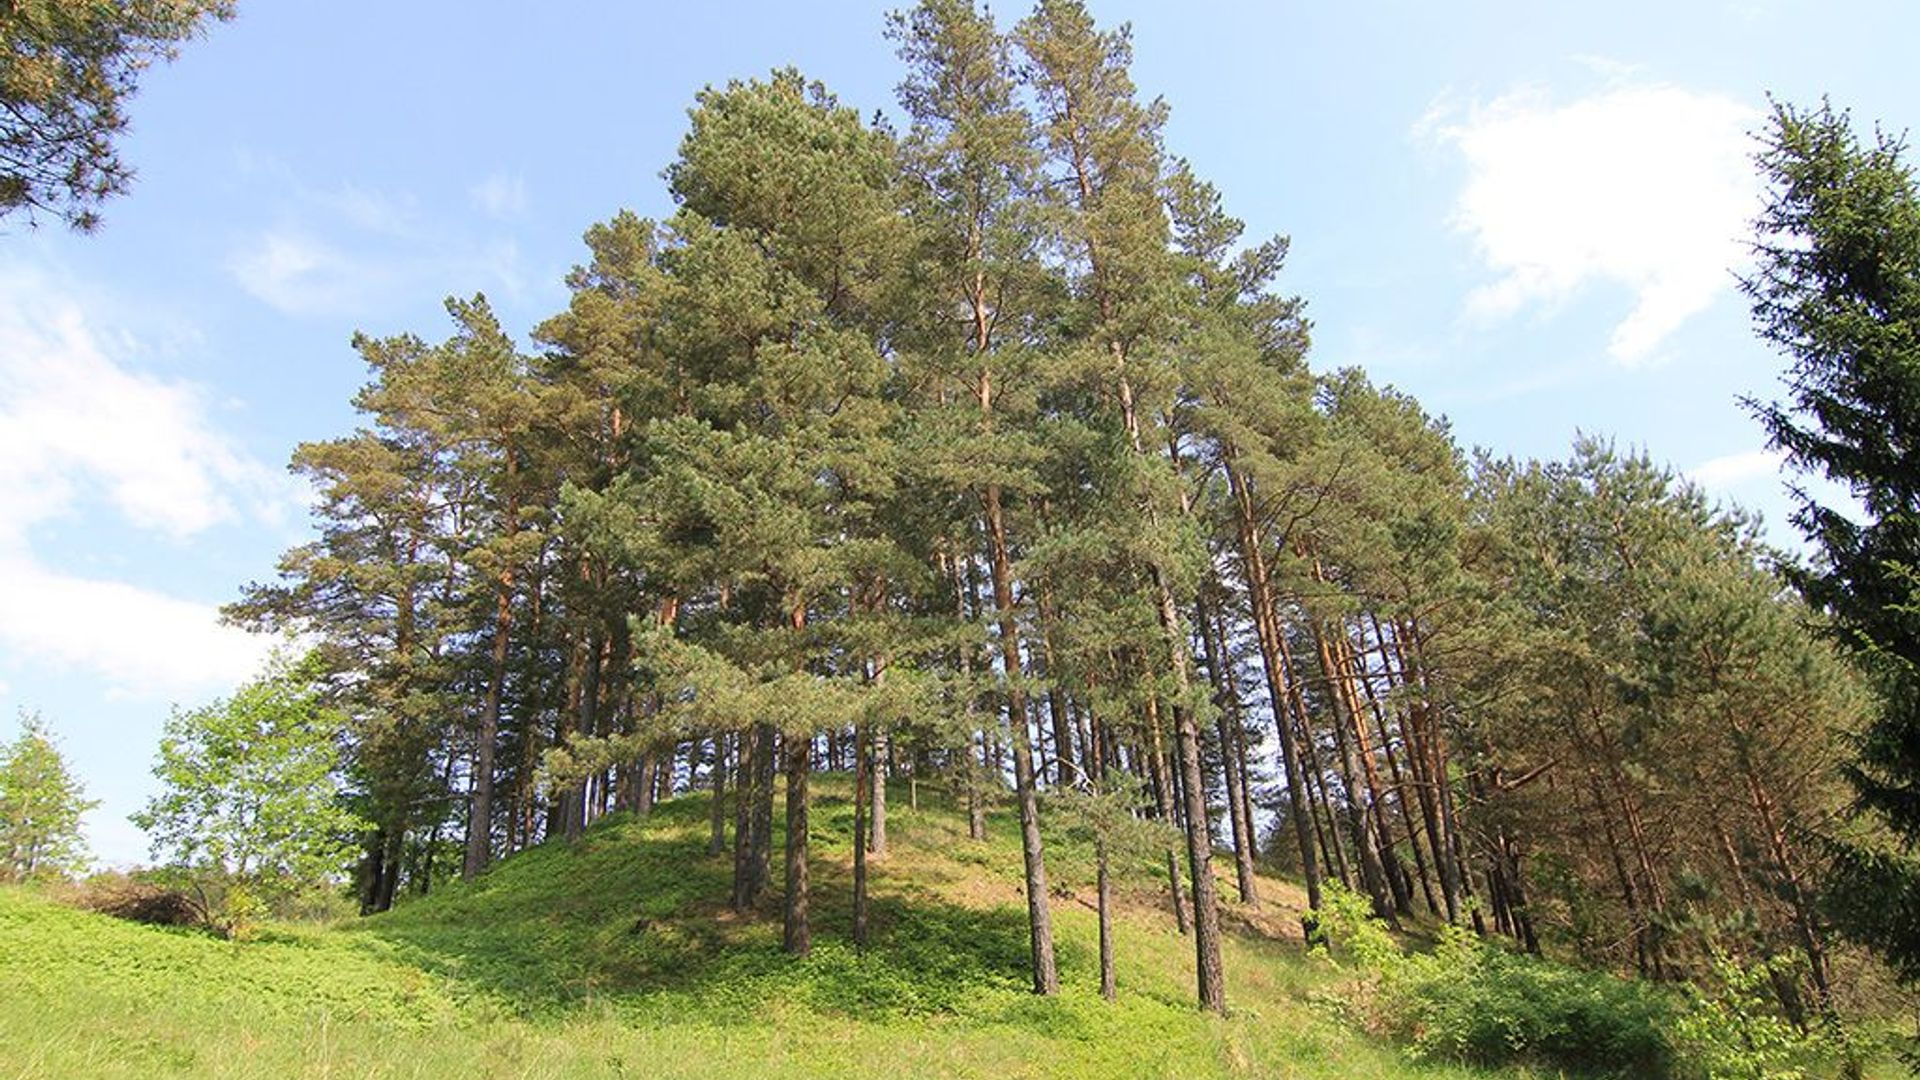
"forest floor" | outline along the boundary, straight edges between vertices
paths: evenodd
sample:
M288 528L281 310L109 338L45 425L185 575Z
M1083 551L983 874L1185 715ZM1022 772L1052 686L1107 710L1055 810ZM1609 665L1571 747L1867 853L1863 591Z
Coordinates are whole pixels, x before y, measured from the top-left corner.
M550 843L509 858L472 883L451 883L372 919L269 927L241 943L86 914L20 888L0 889L0 1078L239 1077L471 1078L980 1077L1356 1078L1541 1076L1413 1062L1401 1050L1350 1029L1327 1002L1347 976L1300 946L1297 888L1263 877L1261 908L1224 904L1229 1017L1207 1016L1193 1005L1191 939L1176 933L1163 878L1142 865L1120 880L1116 926L1119 1001L1100 1000L1091 872L1060 845L1048 852L1062 991L1048 1000L1028 993L1027 937L1016 825L1007 811L994 814L986 842L968 840L963 817L930 796L911 810L904 786L891 794L888 855L872 863L872 946L861 952L850 946L851 808L844 778L820 777L812 819L814 952L803 960L781 954L777 853L767 912L743 919L726 911L730 858L706 855L709 801L698 794L663 803L645 820L619 814L591 827L578 844ZM1231 860L1220 860L1222 896L1233 896Z

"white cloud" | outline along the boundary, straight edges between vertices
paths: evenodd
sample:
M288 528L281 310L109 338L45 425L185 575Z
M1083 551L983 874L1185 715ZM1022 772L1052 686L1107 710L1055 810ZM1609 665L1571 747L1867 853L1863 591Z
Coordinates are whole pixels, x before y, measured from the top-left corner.
M409 206L380 192L370 191L348 184L332 191L314 193L312 197L315 203L336 213L355 227L372 232L401 236L411 232L413 215Z
M276 639L219 624L217 608L164 595L126 582L88 579L60 573L43 566L24 552L0 552L0 590L8 599L0 608L0 645L41 663L83 669L104 677L111 691L142 696L180 696L228 689L258 671Z
M81 496L99 495L136 530L183 539L242 517L274 523L299 501L294 480L257 462L212 425L202 393L191 385L132 370L114 357L115 348L138 347L138 335L96 328L72 290L56 286L41 276L0 269L0 507L0 643L11 655L93 671L115 689L138 693L193 689L235 681L255 668L268 643L219 624L213 607L163 595L133 583L76 577L47 565L32 549L33 526L79 513ZM95 518L89 527L111 527Z
M517 215L526 208L527 198L523 177L495 172L469 190L469 199L473 206L493 218L505 218Z
M1644 363L1664 339L1733 284L1732 271L1746 259L1746 240L1759 195L1747 133L1761 117L1754 108L1727 97L1665 85L1620 85L1562 105L1537 90L1520 90L1459 112L1439 105L1419 124L1465 156L1469 177L1455 204L1452 224L1472 237L1484 262L1501 276L1475 290L1468 299L1468 313L1485 318L1507 317L1530 305L1560 303L1591 282L1611 282L1633 291L1635 305L1611 336L1607 351L1620 364Z
M1765 478L1777 479L1786 465L1787 455L1779 450L1749 450L1736 454L1728 454L1702 462L1687 471L1687 478L1704 488L1723 489Z

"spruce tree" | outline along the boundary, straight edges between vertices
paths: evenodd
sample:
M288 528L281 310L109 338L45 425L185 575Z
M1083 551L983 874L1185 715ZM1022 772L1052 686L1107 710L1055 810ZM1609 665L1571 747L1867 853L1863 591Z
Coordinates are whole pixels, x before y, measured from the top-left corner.
M1847 772L1863 809L1892 833L1893 844L1841 844L1829 893L1842 924L1886 958L1905 982L1920 978L1920 789L1920 469L1915 463L1920 447L1920 199L1902 140L1880 132L1866 144L1852 131L1848 116L1825 103L1811 110L1776 103L1757 162L1771 192L1758 222L1757 269L1745 282L1759 334L1791 359L1786 402L1750 404L1792 466L1842 485L1858 507L1825 505L1803 492L1795 519L1821 558L1794 578L1811 603L1831 617L1835 630L1879 689L1880 708Z

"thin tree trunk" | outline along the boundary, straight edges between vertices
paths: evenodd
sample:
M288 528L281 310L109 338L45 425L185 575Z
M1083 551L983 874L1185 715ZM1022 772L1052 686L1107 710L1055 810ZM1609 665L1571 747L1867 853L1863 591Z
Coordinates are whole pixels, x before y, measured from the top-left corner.
M1234 845L1237 887L1242 904L1258 906L1259 900L1254 874L1250 820L1245 816L1244 783L1244 761L1236 760L1237 744L1233 737L1233 729L1241 724L1239 695L1234 685L1224 634L1208 604L1201 600L1195 603L1205 661L1214 684L1222 765L1227 792L1230 826Z
M1198 732L1190 710L1176 706L1174 712L1186 803L1188 856L1193 892L1197 994L1202 1007L1224 1014L1226 1008L1225 989L1219 937L1218 906L1211 866L1211 837L1206 826L1207 820L1198 748Z
M1766 836L1770 853L1782 876L1784 897L1787 901L1808 963L1809 972L1821 1010L1830 1010L1832 996L1825 945L1799 866L1789 847L1785 828L1780 824L1773 799L1762 783L1745 748L1750 738L1736 726L1736 739L1741 745L1738 755L1750 800Z
M1378 776L1373 752L1347 661L1349 655L1344 624L1335 623L1320 630L1317 636L1320 654L1338 719L1342 721L1341 733L1352 737L1352 752L1343 752L1348 770L1356 757L1361 767L1359 777L1349 776L1350 783L1355 779L1363 780L1367 796L1365 817L1371 828L1372 853L1377 860L1381 881L1396 914L1411 915L1411 896L1402 872L1397 874L1383 791ZM1317 581L1325 582L1317 560L1314 565L1314 576Z
M1052 995L1058 988L1047 881L1038 816L1037 794L1031 748L1026 696L1020 685L1022 667L1011 583L1012 572L998 484L988 484L984 500L994 598L998 616L1002 660L1007 686L1007 715L1012 744L1016 792L1019 807L1032 956L1033 987L1036 994ZM983 412L989 407L990 393L983 374L981 395Z
M868 844L871 855L877 859L885 858L887 851L887 789L888 771L882 763L890 758L892 746L885 724L876 723L871 737L877 745L873 755L875 761L868 767L871 774L871 819Z
M1315 859L1313 833L1316 822L1309 807L1305 768L1288 719L1291 706L1288 667L1283 658L1283 633L1274 604L1263 537L1254 511L1252 489L1233 464L1231 445L1222 447L1225 470L1238 518L1241 564L1268 690L1270 706L1282 752L1282 766L1310 910L1321 907L1320 868Z
M588 630L580 696L578 730L583 737L591 737L597 733L597 722L602 642L596 627ZM586 823L587 801L587 779L583 778L571 785L563 796L564 802L563 820L566 840L570 843L579 841Z
M966 718L967 748L960 758L964 763L962 779L965 786L969 838L976 841L985 840L985 811L981 780L983 762L974 758L974 733L980 730L975 720L977 698L972 686L974 659L972 649L964 642L958 650L963 692L966 696L962 711ZM956 557L953 566L956 602L960 621L964 623L978 610L979 600L970 569L964 569ZM985 754L985 733L980 731L981 754Z
M868 942L868 878L867 809L872 800L873 772L871 760L870 727L865 721L856 721L854 732L853 906L852 937L856 948L864 948Z
M708 847L708 855L718 855L726 849L726 823L725 804L727 761L727 740L724 732L716 732L713 737L713 759L710 778L712 789L710 812L710 835Z
M1150 745L1147 762L1160 816L1169 826L1177 826L1178 820L1170 766L1165 753L1157 696L1149 696L1147 703L1148 730ZM1165 853L1170 896L1178 931L1182 936L1191 932L1191 923L1179 869L1178 856L1174 847L1169 846Z
M1055 660L1052 642L1054 622L1056 618L1048 591L1044 588L1039 590L1040 638L1041 658L1044 666L1043 675L1048 678L1047 702L1049 718L1053 733L1055 768L1052 778L1057 785L1066 786L1074 783L1077 770L1072 719L1068 711L1065 694L1056 677Z
M498 584L488 687L479 726L466 848L462 869L462 878L471 879L484 870L491 859L495 755L509 650L509 635L512 619L513 573L508 570L501 574ZM510 498L508 504L508 540L514 536L518 502ZM509 457L509 479L513 473Z
M1422 898L1429 913L1438 914L1442 911L1433 891L1428 863L1410 805L1406 781L1396 754L1386 717L1386 709L1373 687L1372 679L1357 653L1350 650L1349 661L1374 723L1382 754L1387 762L1390 788L1417 872ZM1384 639L1379 648L1383 666L1387 661ZM1377 619L1373 624L1378 632Z
M811 950L810 904L810 796L809 781L812 764L813 741L811 737L788 732L784 737L786 786L785 885L783 932L783 948L789 955L805 956ZM797 636L806 629L808 612L804 598L796 596L790 602L789 626Z
M1455 854L1458 845L1453 842L1457 824L1452 815L1451 782L1447 771L1444 734L1435 718L1433 702L1423 664L1415 664L1420 642L1412 623L1397 623L1393 643L1403 681L1419 687L1420 695L1403 716L1402 728L1410 745L1419 747L1411 756L1420 764L1416 773L1425 779L1417 786L1430 847L1438 869L1448 922L1458 923L1464 885L1462 868Z
M1096 839L1098 940L1099 945L1100 995L1110 1003L1116 999L1116 979L1111 927L1111 887L1109 871L1109 855L1105 839Z

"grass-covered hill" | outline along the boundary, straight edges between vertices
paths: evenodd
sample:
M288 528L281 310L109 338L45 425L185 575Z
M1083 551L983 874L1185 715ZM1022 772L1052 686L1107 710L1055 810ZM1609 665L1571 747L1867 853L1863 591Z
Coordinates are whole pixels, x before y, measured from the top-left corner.
M996 817L988 842L969 841L961 817L925 798L917 811L896 798L888 857L873 864L874 944L862 953L848 945L851 810L844 787L829 780L819 788L814 818L816 947L803 961L780 953L778 918L741 918L726 911L729 862L705 854L708 802L698 795L666 802L644 821L621 815L594 826L576 846L555 842L511 858L471 885L452 884L380 916L327 927L276 927L243 942L113 920L18 889L0 890L0 1077L960 1077L1417 1077L1525 1076L1411 1062L1400 1050L1348 1029L1321 1000L1342 973L1305 954L1299 943L1295 889L1268 879L1263 910L1228 909L1230 1018L1208 1017L1192 1005L1190 941L1176 933L1161 884L1144 874L1123 882L1116 930L1120 997L1114 1005L1099 999L1092 892L1064 846L1051 857L1063 992L1049 1001L1028 993L1020 866L1013 822Z

